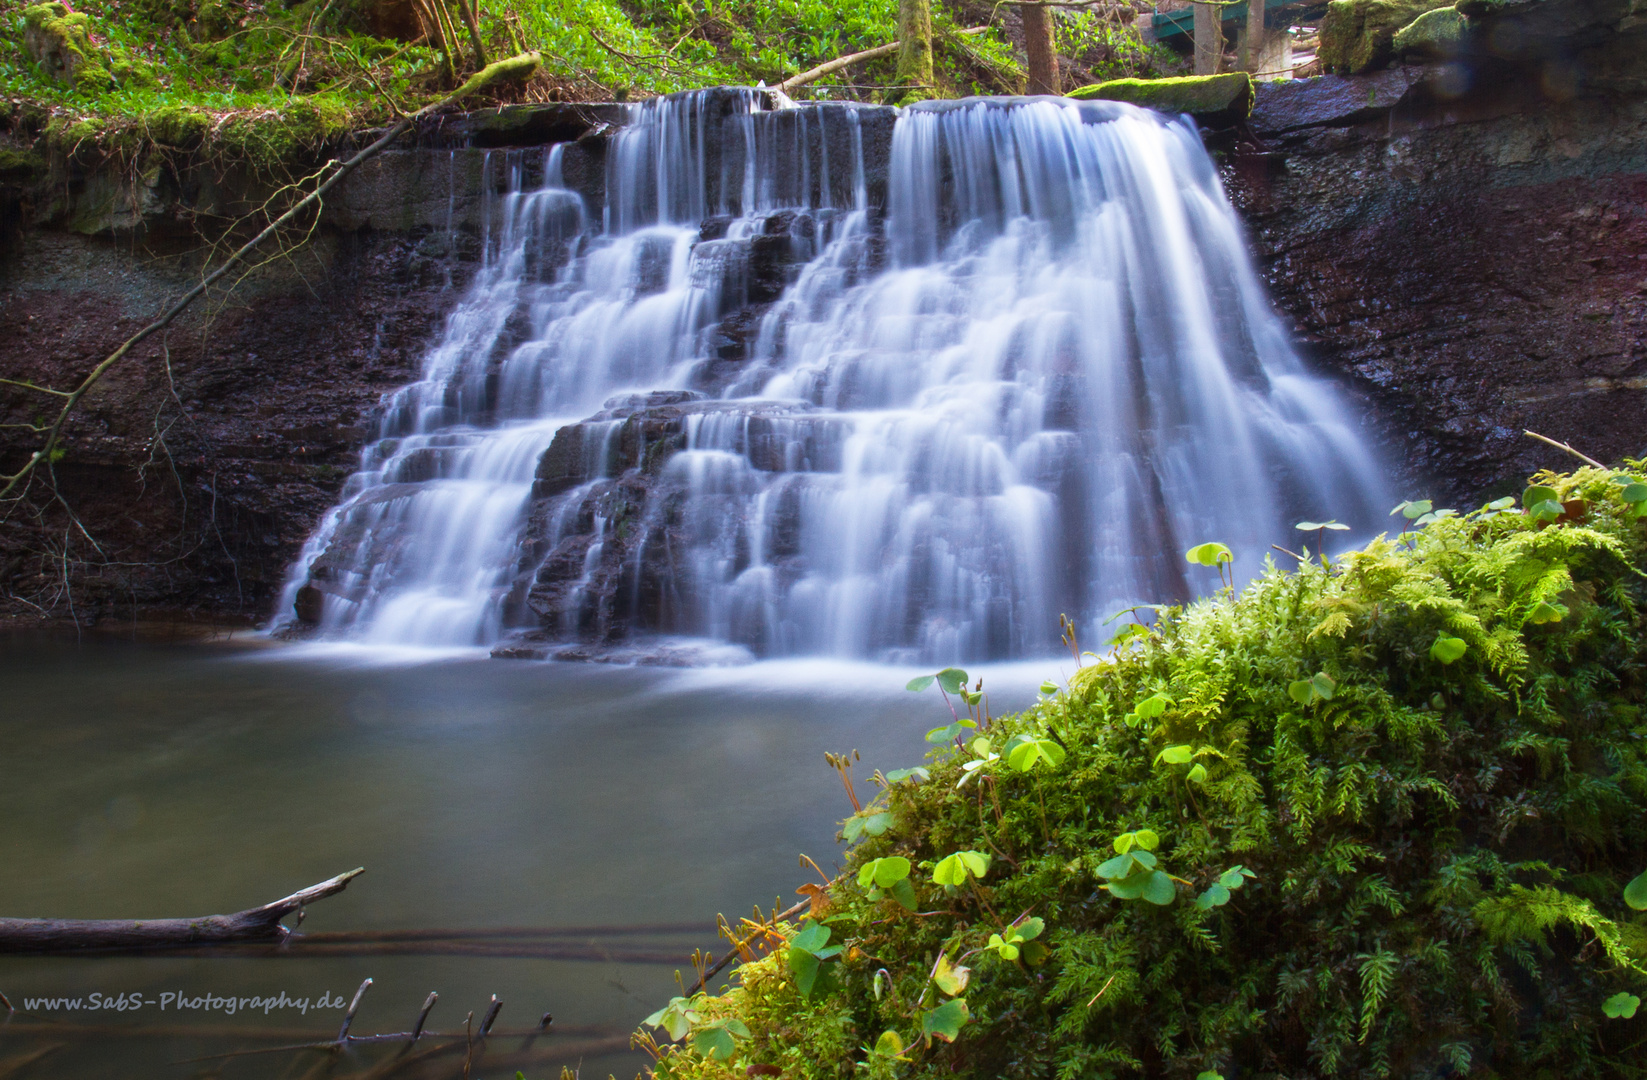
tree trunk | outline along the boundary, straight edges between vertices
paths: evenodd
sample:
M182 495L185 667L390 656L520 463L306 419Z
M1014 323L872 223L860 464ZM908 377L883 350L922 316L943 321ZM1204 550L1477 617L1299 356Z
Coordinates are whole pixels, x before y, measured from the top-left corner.
M896 82L910 89L930 90L934 83L931 14L930 0L899 0L899 31L901 44L896 73Z
M1059 95L1061 90L1055 47L1053 15L1048 8L1038 5L1019 5L1028 67L1025 93L1032 95Z
M483 44L478 22L477 8L477 0L458 0L458 6L464 19L471 38L474 52L474 62L477 71L487 67L489 62Z
M1199 76L1218 74L1223 50L1223 42L1221 24L1222 8L1202 3L1195 3L1193 21L1195 74Z
M1241 37L1241 47L1240 66L1242 70L1254 74L1260 71L1264 62L1266 34L1264 25L1265 9L1265 0L1249 0L1244 30Z

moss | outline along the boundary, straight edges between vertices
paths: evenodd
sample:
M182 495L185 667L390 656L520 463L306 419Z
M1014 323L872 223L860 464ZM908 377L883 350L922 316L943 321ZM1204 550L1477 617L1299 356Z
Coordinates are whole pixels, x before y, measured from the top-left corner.
M542 56L536 52L528 52L491 63L473 75L453 94L452 98L461 98L511 84L522 85L530 80L542 67Z
M54 154L69 157L77 156L89 148L99 148L108 130L110 124L101 117L60 115L52 118L43 132L47 148Z
M1426 12L1452 5L1446 0L1331 0L1321 23L1318 57L1325 70L1342 74L1358 74L1381 68L1394 58L1393 39L1396 33Z
M0 181L15 182L29 182L43 175L47 170L47 164L44 158L29 150L0 147Z
M109 88L114 83L91 39L92 23L87 14L71 11L58 0L25 8L25 46L38 64L52 77L76 87Z
M1231 119L1243 119L1250 114L1254 96L1252 81L1245 72L1208 76L1196 76L1150 80L1131 78L1088 85L1074 91L1068 96L1079 99L1099 99L1124 101L1174 114L1189 113L1198 117L1227 117Z
M142 117L139 122L148 138L156 145L170 149L191 150L199 148L212 128L213 119L210 114L199 110L175 106L165 106Z
M852 1059L865 1040L843 998L820 995L803 999L788 971L783 949L739 968L736 985L723 995L702 999L703 1019L740 1018L753 1033L736 1059L721 1061L688 1050L683 1046L666 1048L654 1069L656 1076L670 1080L744 1080L751 1075L750 1066L768 1066L781 1070L776 1074L795 1080L846 1080L853 1075Z
M111 59L109 71L115 83L123 88L156 89L159 85L159 78L152 63L142 59L130 56L122 51Z
M1398 31L1392 39L1392 48L1396 54L1406 56L1411 55L1429 59L1444 59L1457 53L1467 20L1456 8L1437 8L1425 13Z
M1603 1001L1647 986L1647 916L1628 909L1622 891L1647 861L1647 529L1636 502L1643 462L1540 477L1522 501L1559 503L1556 521L1496 505L1427 519L1423 527L1289 572L1270 567L1242 591L1167 610L1022 714L990 720L965 751L948 742L847 822L858 843L827 890L835 987L802 1000L777 959L750 966L743 986L696 1002L707 1022L737 1019L749 1028L731 1062L713 1062L688 1045L671 1051L655 1069L670 1080L728 1080L769 1063L791 1076L897 1075L905 1080L1143 1076L1187 1080L1209 1071L1256 1080L1451 1076L1639 1080L1647 1011L1631 1020L1604 1015ZM913 909L858 882L872 859L908 859ZM935 1003L959 996L971 1015L953 1044L920 1038ZM977 882L938 885L933 868L956 851L986 852L993 860ZM1002 957L1009 922L1031 915L1045 924L1033 942ZM1127 890L1126 837L1145 850L1146 900ZM1041 764L1011 765L1013 739L1057 747ZM859 1049L888 1030L906 1046L899 1060ZM942 989L933 978L939 956L972 970ZM950 720L934 695L910 727Z
M321 94L297 100L283 110L233 115L218 126L208 151L261 168L301 164L316 155L329 143L348 133L352 126L353 112L345 102Z

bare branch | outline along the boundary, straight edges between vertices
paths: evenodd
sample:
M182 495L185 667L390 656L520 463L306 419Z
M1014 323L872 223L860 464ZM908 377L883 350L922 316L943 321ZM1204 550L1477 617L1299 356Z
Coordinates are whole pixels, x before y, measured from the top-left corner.
M1566 443L1558 441L1530 430L1524 430L1524 434L1534 439L1566 452L1596 468L1605 470L1606 466L1582 453Z
M833 59L781 82L776 89L783 93L788 94L802 86L851 66L894 54L901 48L901 41L895 41L890 43ZM987 31L989 26L980 26L957 31L963 35L976 35Z
M316 175L322 177L315 189L234 252L222 265L206 276L158 318L130 338L96 366L74 390L64 394L65 401L47 433L45 443L16 473L0 477L6 483L0 490L0 500L8 497L43 462L48 462L66 421L83 396L137 345L172 322L197 299L263 243L312 207L320 205L326 192L365 161L393 143L420 118L499 82L516 76L524 69L536 70L542 59L535 53L527 53L484 68L451 94L403 117L381 137L346 161L331 161Z

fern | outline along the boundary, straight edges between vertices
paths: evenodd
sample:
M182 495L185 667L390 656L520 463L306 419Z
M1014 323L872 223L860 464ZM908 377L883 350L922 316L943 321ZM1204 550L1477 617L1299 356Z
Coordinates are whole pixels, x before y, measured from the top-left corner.
M1398 541L1383 537L1333 563L1264 570L1241 593L1162 611L1150 634L1075 672L1066 692L994 723L991 739L1054 729L1069 751L1061 767L1029 775L1006 771L957 793L964 756L941 748L929 760L930 780L887 789L895 826L858 844L831 890L831 928L846 947L839 992L863 1042L890 1028L915 1041L912 1010L936 955L974 951L1021 911L1045 920L1045 958L977 962L966 996L972 1019L958 1041L913 1052L899 1077L1193 1077L1206 1070L1264 1080L1411 1075L1558 1076L1566 1080L1647 1080L1638 1061L1641 1030L1602 1016L1601 1001L1647 979L1647 921L1627 911L1620 897L1647 844L1647 530L1605 470L1534 478L1589 506L1583 522L1539 525L1523 514L1480 511L1438 520ZM919 914L867 898L854 877L863 861L897 854L917 864L970 848L999 856L975 889L923 892ZM1119 833L1146 828L1160 835L1159 861L1185 883L1169 908L1115 899L1097 874ZM1186 901L1238 862L1258 875L1221 905L1202 911ZM1165 745L1192 745L1208 773L1199 785L1153 759ZM680 1080L734 1080L730 1068L672 1053L665 1073ZM796 1076L882 1075L858 1054L808 1062ZM1334 681L1333 697L1300 705L1287 686L1323 672ZM1155 693L1173 702L1141 730L1122 719ZM1442 631L1467 643L1463 656L1443 665L1428 650ZM870 976L882 966L894 975L894 991L873 999ZM776 1019L760 1044L787 1045ZM793 1062L776 1052L748 1064Z

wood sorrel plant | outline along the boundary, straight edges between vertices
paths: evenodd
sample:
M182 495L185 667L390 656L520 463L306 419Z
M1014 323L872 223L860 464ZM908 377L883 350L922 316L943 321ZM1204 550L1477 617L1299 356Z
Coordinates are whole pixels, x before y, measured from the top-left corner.
M1020 714L992 719L972 705L963 674L951 678L981 733L965 744L959 707L923 767L877 776L882 791L853 820L886 814L877 833L861 826L828 898L836 987L804 997L780 958L744 966L737 985L699 1011L748 1025L726 1062L688 1048L661 1057L659 1076L728 1079L779 1069L785 1077L1289 1077L1643 1077L1647 1040L1647 874L1647 524L1640 462L1625 469L1539 475L1526 497L1455 514L1409 504L1403 534L1285 571L1269 566L1240 591L1173 608ZM907 860L913 908L879 883L889 859Z

